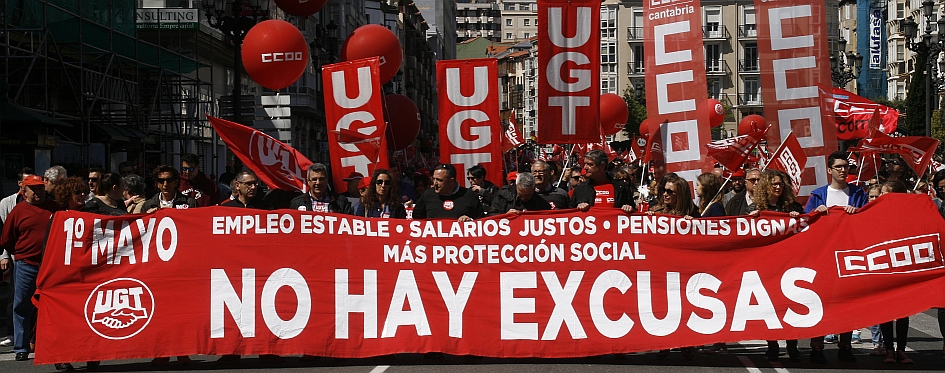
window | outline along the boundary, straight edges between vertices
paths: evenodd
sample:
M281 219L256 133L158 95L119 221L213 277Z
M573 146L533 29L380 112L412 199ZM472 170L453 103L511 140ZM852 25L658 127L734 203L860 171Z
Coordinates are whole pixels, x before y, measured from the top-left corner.
M512 33L506 33L506 37L504 38L508 39L512 39Z
M744 8L743 21L743 31L742 36L749 37L757 37L756 30L755 9L751 6L747 6Z
M756 43L746 43L744 49L744 60L742 65L746 71L758 71L758 67L759 59L757 45Z
M523 19L523 25L526 26L530 26L530 19Z
M507 19L506 20L506 26L513 26L513 19L509 18Z
M511 3L505 3L505 5L504 9L507 10L515 10L515 4Z
M634 73L640 74L644 73L645 64L644 53L644 47L641 45L634 45L632 50L633 54L632 59L632 68Z
M899 19L905 18L905 3L903 2L897 2L896 5L896 18Z
M744 91L743 96L744 100L743 104L754 105L760 104L761 100L759 80L754 78L750 79L744 79Z
M898 43L897 41L896 46L896 59L897 61L901 61L905 59L905 48L903 43Z
M538 24L538 20L539 19L535 18L533 23L535 27L536 26L537 28Z
M601 42L601 64L612 63L616 63L617 51L617 47L615 42Z
M601 93L617 93L617 85L616 80L617 82L616 76L607 76L601 75L601 83L600 85L601 89Z
M711 38L721 38L722 36L721 26L722 18L722 8L717 6L712 6L710 7L704 7L705 23L705 36Z
M722 96L722 88L723 90L722 80L717 78L718 79L708 79L707 84L709 97L720 100Z
M706 44L704 48L705 48L706 70L708 72L723 72L722 61L721 44Z
M525 33L524 34L523 38L527 39L531 37L531 34L527 32Z
M524 4L519 4L519 10L531 10L530 8L530 4L528 4L522 3Z
M896 85L896 98L899 99L905 99L906 93L906 86L905 82L897 82Z

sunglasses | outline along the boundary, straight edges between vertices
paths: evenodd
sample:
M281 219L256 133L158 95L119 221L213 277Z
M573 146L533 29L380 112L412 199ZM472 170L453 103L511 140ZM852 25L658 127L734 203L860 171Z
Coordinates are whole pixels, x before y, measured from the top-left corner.
M671 196L675 194L675 191L667 189L665 189L663 193Z
M87 191L81 190L74 190L74 195L86 195L90 192Z
M155 180L157 184L163 184L168 182L172 182L177 180L177 178L156 178Z
M760 178L749 178L747 179L744 180L754 183L758 183L756 182L760 181Z
M259 183L257 181L249 182L245 182L237 181L237 182L250 188L257 187L259 186Z
M98 182L99 180L99 178L90 178L88 179L90 182L95 181L93 182Z
M181 167L181 171L184 172L192 172L196 170L196 167Z
M571 179L574 180L579 180L582 178L579 176L572 176Z
M377 185L391 185L393 181L389 180L381 180L379 179L375 181L376 186Z

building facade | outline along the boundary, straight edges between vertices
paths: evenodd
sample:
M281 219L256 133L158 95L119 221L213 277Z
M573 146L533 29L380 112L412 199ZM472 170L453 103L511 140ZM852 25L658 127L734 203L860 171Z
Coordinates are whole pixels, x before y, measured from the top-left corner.
M487 39L494 42L501 42L501 29L502 13L500 4L493 0L458 0L456 3L457 10L455 19L456 25L456 42L459 43L472 38L478 37Z

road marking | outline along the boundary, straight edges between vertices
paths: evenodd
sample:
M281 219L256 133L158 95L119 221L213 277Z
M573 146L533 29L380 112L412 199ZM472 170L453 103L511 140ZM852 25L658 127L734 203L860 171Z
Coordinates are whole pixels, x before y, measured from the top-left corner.
M923 312L911 316L910 319L918 322L910 322L910 329L914 329L922 332L934 338L942 338L941 331L936 328L929 328L924 325L938 325L938 318L934 316L929 315Z
M370 373L382 373L386 371L386 370L391 367L388 365L380 365L371 370Z
M751 361L749 357L740 355L736 357L742 362L742 364L745 366L749 373L761 373L761 370L755 366L753 362Z

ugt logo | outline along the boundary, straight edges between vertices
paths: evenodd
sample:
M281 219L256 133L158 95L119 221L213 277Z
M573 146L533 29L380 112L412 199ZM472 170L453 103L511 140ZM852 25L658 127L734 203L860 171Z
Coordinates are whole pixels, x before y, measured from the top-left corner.
M149 323L153 314L154 304L153 296L149 288L142 282L136 279L128 278L119 278L108 281L97 286L90 294L85 305L85 316L88 325L95 333L107 339L118 340L129 338L137 334L145 328Z

